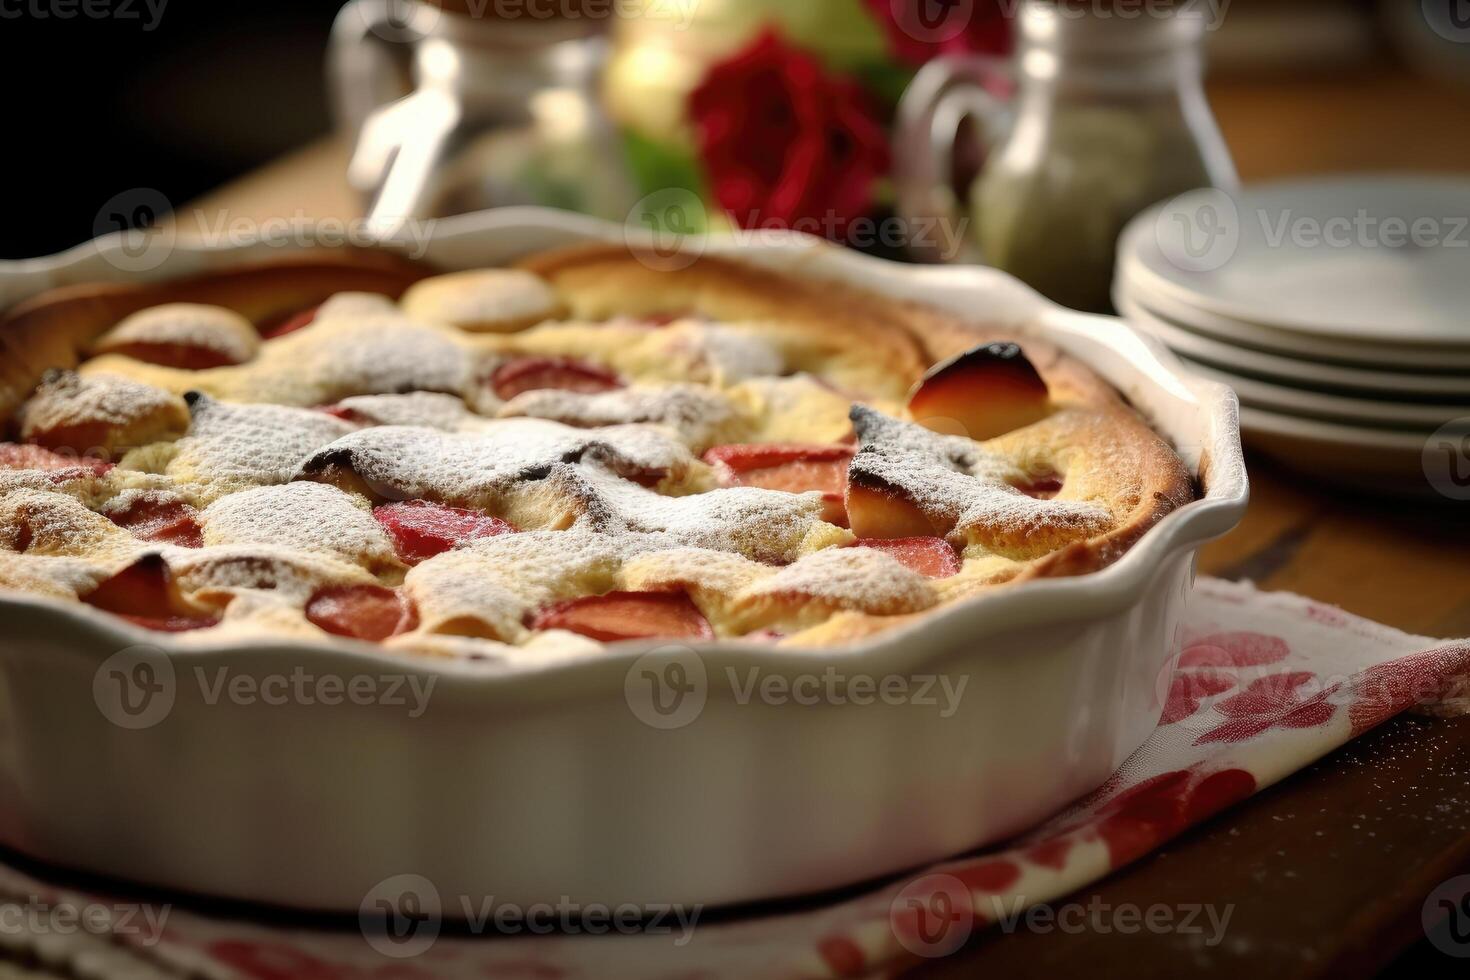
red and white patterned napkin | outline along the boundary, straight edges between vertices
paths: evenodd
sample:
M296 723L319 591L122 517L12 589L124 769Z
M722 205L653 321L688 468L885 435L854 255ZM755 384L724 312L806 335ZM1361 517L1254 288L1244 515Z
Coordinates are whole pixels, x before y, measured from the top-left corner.
M1404 710L1421 705L1448 712L1470 705L1470 641L1445 642L1407 635L1294 595L1261 593L1248 586L1202 578L1191 610L1186 645L1161 724L1145 745L1099 790L1007 846L926 869L870 892L829 904L742 918L714 916L692 926L632 935L440 936L402 959L381 954L351 924L308 930L215 916L182 906L169 907L161 929L113 929L112 939L160 971L226 978L333 980L429 980L433 978L601 978L848 977L890 972L957 947L967 936L1027 907L1062 897L1139 858L1175 835L1277 781ZM0 894L22 903L112 907L114 899L58 889L12 869L0 867Z

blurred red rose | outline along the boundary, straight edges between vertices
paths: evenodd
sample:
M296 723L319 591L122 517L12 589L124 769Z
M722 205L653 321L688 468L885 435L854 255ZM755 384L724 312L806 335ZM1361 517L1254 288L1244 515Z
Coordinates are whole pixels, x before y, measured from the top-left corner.
M866 0L872 13L886 29L894 54L907 63L921 65L936 55L971 53L1008 55L1013 47L1012 23L1003 10L1008 5L1002 0Z
M888 134L856 82L828 72L813 56L784 42L769 30L728 59L712 66L700 86L690 95L689 109L696 131L699 150L715 199L741 227L790 227L840 240L852 220L870 212L875 185L889 168Z

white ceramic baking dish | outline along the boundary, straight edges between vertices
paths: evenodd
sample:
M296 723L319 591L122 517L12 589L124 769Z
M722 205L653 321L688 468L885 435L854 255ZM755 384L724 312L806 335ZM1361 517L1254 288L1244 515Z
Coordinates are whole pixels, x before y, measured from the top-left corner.
M736 258L940 305L982 322L1049 338L1102 373L1168 436L1201 480L1203 498L1165 518L1117 563L1090 576L1029 582L939 612L910 628L849 649L797 652L724 642L685 652L624 644L598 659L510 673L473 663L411 661L353 642L255 644L191 650L87 608L9 595L1 598L0 841L41 860L154 885L291 907L352 911L386 878L409 873L429 880L452 915L462 896L495 896L495 901L715 905L809 893L900 871L1007 837L1097 786L1151 733L1161 713L1199 546L1237 523L1248 497L1234 396L1226 387L1189 377L1169 353L1117 320L1062 311L1003 274L979 268L908 268L806 240L709 246ZM622 238L624 229L552 212L514 209L439 222L423 259L446 269L489 265L576 240ZM433 689L422 715L393 704L263 703L210 695L219 670L261 682L299 669L312 679L404 676ZM119 240L107 239L51 259L0 264L0 306L63 283L124 279ZM676 663L705 676L703 710L672 729L639 702L647 675ZM117 670L148 680L121 651L137 646L171 701L144 726L102 708ZM202 248L180 242L146 278L169 278L281 253L277 247ZM741 697L752 669L774 686L836 674L840 697ZM862 695L862 677L911 684L905 703L838 703ZM956 703L945 698L939 676L965 688Z

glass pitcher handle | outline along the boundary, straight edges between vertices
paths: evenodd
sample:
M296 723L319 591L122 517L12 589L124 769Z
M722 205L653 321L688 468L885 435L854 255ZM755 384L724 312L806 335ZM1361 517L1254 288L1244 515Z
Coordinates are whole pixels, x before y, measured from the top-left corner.
M413 5L406 0L351 0L339 12L333 24L328 47L327 70L332 113L338 130L354 141L367 119L376 109L409 94L408 65L417 28L411 21Z
M1001 143L1012 125L1010 94L1015 79L1007 61L973 54L935 58L919 71L902 98L898 109L894 161L896 194L900 216L910 222L909 249L915 258L933 262L979 261L968 232L968 220L961 196L954 187L956 148L965 120L974 120L979 129L980 150L988 154Z

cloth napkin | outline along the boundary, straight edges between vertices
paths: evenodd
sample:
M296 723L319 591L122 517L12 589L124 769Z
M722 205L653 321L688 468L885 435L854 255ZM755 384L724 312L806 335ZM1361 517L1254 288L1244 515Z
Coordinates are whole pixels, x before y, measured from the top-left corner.
M1058 899L1141 857L1191 826L1235 804L1408 708L1454 714L1470 709L1470 641L1441 641L1407 635L1295 595L1258 593L1252 586L1202 578L1191 605L1184 648L1158 729L1104 786L1012 843L907 874L899 880L837 899L744 915L707 913L689 929L671 922L639 934L479 936L444 932L384 954L350 920L301 928L287 915L255 920L135 895L125 899L55 887L26 872L0 865L0 896L31 908L114 916L110 925L73 930L70 940L50 928L6 929L0 908L0 942L34 961L62 966L82 976L123 976L123 960L139 975L182 974L224 978L332 980L462 978L605 978L846 977L890 973L955 949L973 932L1007 922L1032 905ZM115 922L133 910L126 928Z

